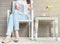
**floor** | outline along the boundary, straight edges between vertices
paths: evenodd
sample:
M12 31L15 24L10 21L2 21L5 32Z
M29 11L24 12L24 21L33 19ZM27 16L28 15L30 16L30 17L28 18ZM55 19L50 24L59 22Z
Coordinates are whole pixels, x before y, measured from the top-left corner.
M60 41L55 41L57 40L47 37L49 38L38 38L38 39L33 41L26 37L20 37L20 38L19 42L16 43L12 40L15 38L12 38L11 42L5 44L60 44ZM4 38L5 37L0 37L0 44L3 44L1 42Z

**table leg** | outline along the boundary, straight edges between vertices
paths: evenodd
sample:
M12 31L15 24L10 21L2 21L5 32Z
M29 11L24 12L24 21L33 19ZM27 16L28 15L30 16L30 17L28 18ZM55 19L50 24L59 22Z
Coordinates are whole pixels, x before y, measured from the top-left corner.
M38 34L38 20L36 20L35 25L35 40L37 40Z
M58 39L58 19L56 19L55 22L55 35L57 41Z
M52 39L54 36L55 24L53 20L52 22L51 27L51 31Z

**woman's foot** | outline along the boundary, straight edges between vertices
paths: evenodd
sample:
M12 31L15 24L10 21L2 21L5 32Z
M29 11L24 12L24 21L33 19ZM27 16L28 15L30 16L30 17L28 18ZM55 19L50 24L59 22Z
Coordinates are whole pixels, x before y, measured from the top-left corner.
M15 37L14 42L18 42L19 40L19 36L17 37Z
M8 36L5 38L6 39L2 41L2 43L6 43L10 42L11 38L10 40L10 36Z
M18 42L20 40L15 38L14 42Z

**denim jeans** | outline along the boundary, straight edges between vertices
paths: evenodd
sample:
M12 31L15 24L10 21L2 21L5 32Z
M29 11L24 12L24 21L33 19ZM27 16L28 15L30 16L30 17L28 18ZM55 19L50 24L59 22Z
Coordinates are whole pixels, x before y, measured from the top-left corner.
M22 20L29 20L29 15L18 11L19 10L15 10L9 17L8 20L8 24L7 31L6 35L12 36L11 35L13 31L13 27L16 32L17 29L18 31L20 26L19 25L19 21Z

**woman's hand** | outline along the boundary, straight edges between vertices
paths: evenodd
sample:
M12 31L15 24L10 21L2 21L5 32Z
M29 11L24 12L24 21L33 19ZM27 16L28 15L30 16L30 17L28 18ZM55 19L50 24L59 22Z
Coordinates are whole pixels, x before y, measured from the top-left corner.
M20 10L20 6L16 5L15 9L16 8L18 10Z
M30 3L28 10L32 11L31 10L33 9L33 5L31 4Z

